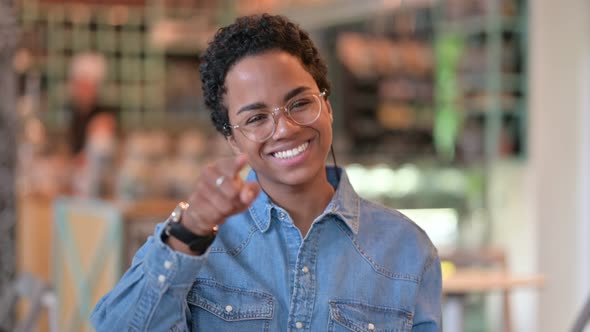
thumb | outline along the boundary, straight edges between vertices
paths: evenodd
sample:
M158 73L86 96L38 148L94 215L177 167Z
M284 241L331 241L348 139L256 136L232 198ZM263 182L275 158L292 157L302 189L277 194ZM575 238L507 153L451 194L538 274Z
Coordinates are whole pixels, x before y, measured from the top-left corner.
M244 205L249 206L256 198L260 192L260 185L256 182L245 182L240 192L240 200Z
M230 165L230 173L236 175L244 168L248 161L248 158L246 154L240 154L233 159L233 161Z

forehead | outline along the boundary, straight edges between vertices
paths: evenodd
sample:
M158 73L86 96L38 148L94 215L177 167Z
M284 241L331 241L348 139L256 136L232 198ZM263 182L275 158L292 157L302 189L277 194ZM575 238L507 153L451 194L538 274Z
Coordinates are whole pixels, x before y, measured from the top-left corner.
M226 94L226 103L230 110L237 104L243 103L262 102L272 102L282 98L286 94L290 91L300 86L307 86L311 88L317 87L314 79L301 63L298 58L284 51L271 50L260 54L245 57L235 64L227 73L225 82Z

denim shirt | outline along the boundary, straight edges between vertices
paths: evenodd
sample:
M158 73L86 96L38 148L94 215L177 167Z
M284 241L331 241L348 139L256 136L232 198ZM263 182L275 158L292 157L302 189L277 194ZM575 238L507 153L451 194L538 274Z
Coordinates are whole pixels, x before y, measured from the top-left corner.
M285 210L271 202L263 191L245 213L230 217L220 228L216 239L202 256L190 256L174 251L160 240L163 224L157 226L155 232L136 254L131 266L113 290L100 299L90 319L97 331L367 331L441 331L441 270L436 250L425 233L409 219L398 212L360 198L351 186L345 171L328 167L329 180L337 190L323 214L317 217L304 238ZM256 173L250 172L249 179L256 179ZM335 174L338 170L341 175L339 184Z

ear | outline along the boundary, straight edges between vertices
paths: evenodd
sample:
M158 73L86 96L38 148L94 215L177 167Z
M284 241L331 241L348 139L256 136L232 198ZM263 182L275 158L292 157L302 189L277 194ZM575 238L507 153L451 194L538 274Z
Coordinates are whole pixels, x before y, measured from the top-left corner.
M332 124L333 122L333 113L331 104L329 100L326 100L327 112L330 118L331 122Z
M233 135L229 136L227 136L226 139L232 150L235 155L241 154L242 152L238 144Z

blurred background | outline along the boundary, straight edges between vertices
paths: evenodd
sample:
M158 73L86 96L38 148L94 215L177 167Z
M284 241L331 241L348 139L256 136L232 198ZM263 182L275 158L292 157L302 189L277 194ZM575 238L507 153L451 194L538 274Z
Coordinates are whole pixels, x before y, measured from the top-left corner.
M0 0L0 330L91 331L87 318L97 300L116 282L156 223L163 221L179 200L186 198L203 164L231 153L222 137L213 130L202 100L198 68L200 55L217 28L232 22L236 16L262 12L284 14L310 32L327 62L333 87L330 99L335 112L334 145L338 163L347 169L358 194L406 213L429 234L443 258L445 331L569 331L590 294L590 2L586 0L167 0Z

